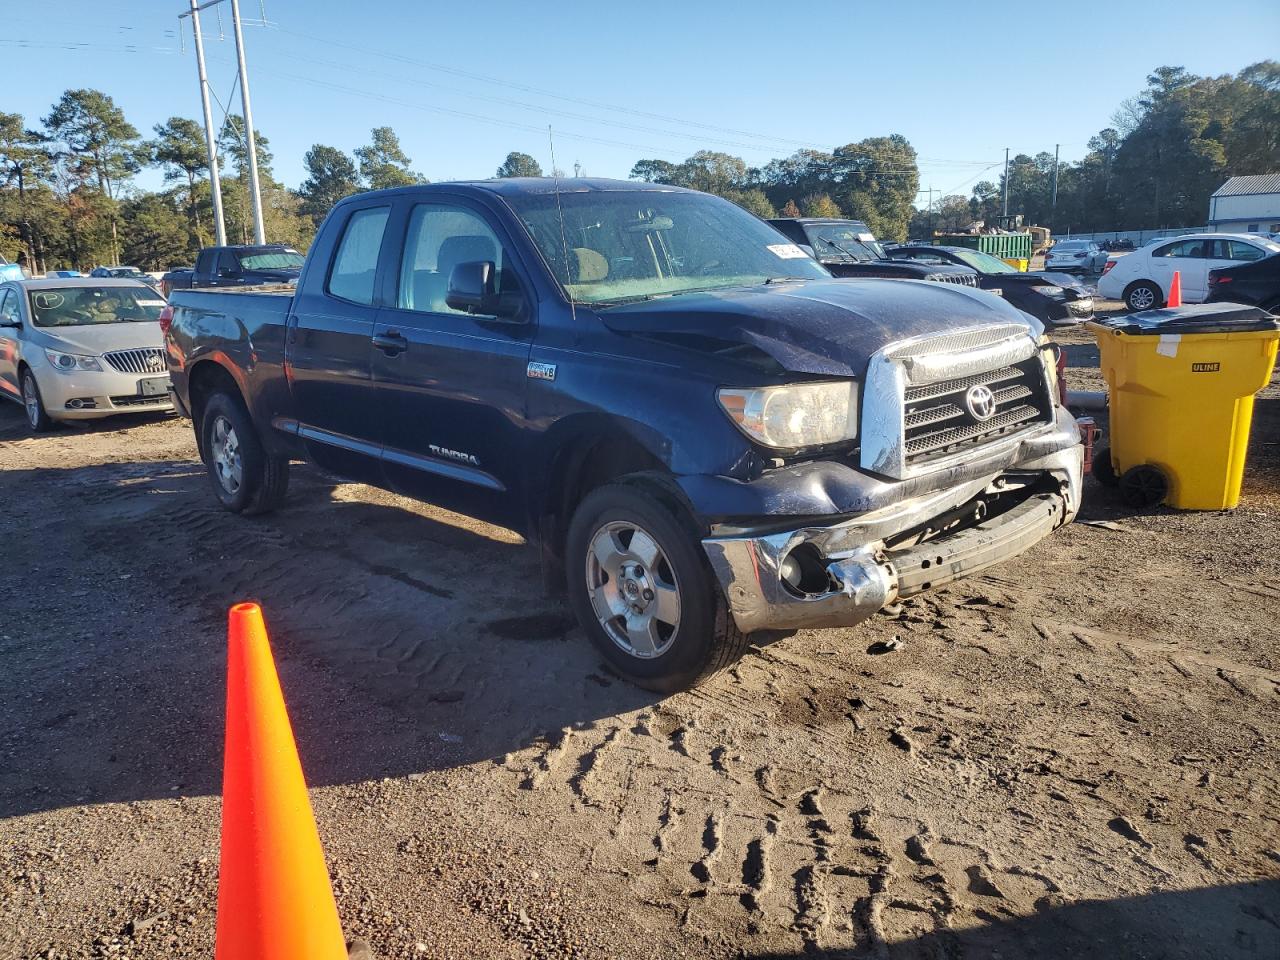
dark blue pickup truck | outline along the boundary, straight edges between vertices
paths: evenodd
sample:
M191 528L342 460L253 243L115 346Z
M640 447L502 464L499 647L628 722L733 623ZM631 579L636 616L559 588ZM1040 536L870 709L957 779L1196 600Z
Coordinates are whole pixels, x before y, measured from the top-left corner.
M1082 454L1075 422L1058 404L1053 359L1038 323L994 296L964 286L908 280L838 280L772 227L725 200L678 188L599 180L512 179L409 187L350 196L334 207L311 248L295 292L176 292L166 336L176 404L192 417L214 494L232 512L266 512L285 497L290 460L306 458L338 473L517 530L540 548L551 583L561 585L585 630L617 671L654 690L691 685L739 656L752 634L855 624L896 600L939 586L1022 552L1074 516L1080 502Z

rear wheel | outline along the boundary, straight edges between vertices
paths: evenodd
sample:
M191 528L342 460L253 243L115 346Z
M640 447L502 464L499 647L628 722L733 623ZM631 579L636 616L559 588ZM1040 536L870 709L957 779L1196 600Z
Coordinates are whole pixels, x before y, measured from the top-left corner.
M289 460L269 455L264 448L253 424L240 399L222 391L212 395L206 403L202 423L203 448L208 473L215 496L226 509L236 513L253 514L267 512L279 506L287 492L289 472Z
M736 628L688 518L680 515L680 509L639 484L620 482L604 486L587 495L573 516L566 542L566 574L569 597L577 618L602 655L616 671L643 688L669 693L692 686L739 658L747 647L747 637Z
M1092 461L1092 473L1095 479L1101 484L1113 487L1117 485L1119 481L1111 456L1110 446L1103 445L1095 448Z
M1156 284L1150 281L1143 280L1131 283L1125 292L1125 303L1130 311L1142 311L1157 308L1164 304L1164 294Z
M23 404L28 427L31 431L36 433L48 431L53 428L53 421L47 414L35 377L31 370L24 368L21 379L21 388Z
M1120 477L1119 487L1122 498L1128 506L1139 509L1154 507L1164 501L1169 491L1168 479L1161 469L1148 464L1142 464L1129 469Z

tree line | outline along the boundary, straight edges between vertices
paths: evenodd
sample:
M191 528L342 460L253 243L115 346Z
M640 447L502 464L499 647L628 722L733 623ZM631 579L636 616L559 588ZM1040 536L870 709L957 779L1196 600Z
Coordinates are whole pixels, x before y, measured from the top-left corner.
M171 116L145 139L108 95L93 89L67 90L37 124L29 126L21 115L0 112L0 256L26 263L32 271L125 262L154 270L192 261L199 248L213 242L212 205L203 128L194 120ZM1058 165L1056 203L1053 195L1054 157L1047 152L1014 155L1008 169L1009 212L1052 228L1055 233L1156 228L1204 223L1210 194L1230 175L1275 172L1280 166L1280 62L1263 60L1232 76L1198 77L1179 67L1160 67L1148 79L1147 88L1121 105L1111 124L1090 140L1084 160ZM861 219L882 239L897 240L994 221L1001 214L1005 177L978 182L967 196L955 192L926 207L916 205L921 180L915 150L904 136L893 134L850 142L829 152L805 149L755 168L728 153L700 150L682 162L641 158L629 172L634 179L693 188L724 196L760 216L841 216ZM305 179L297 189L289 189L275 178L269 139L254 130L267 239L305 248L333 203L354 192L423 182L390 126L372 128L369 142L350 152L317 143L304 156ZM243 119L230 113L217 135L224 212L229 242L248 242L253 235ZM535 158L513 150L495 171L496 177L544 175ZM156 191L137 190L133 180L146 166L163 170L164 187Z
M1050 152L1012 156L1008 176L1010 214L1022 214L1025 223L1051 226L1055 234L1196 226L1206 223L1210 196L1229 176L1280 172L1280 62L1270 60L1250 65L1233 76L1200 77L1180 67L1160 67L1149 76L1147 88L1122 104L1109 125L1088 141L1088 154L1078 163L1059 163L1056 205L1053 196L1054 155ZM961 229L974 220L994 221L1001 213L1004 176L996 180L979 182L968 195L952 194L915 213L909 227L912 236L927 236L931 228L946 231Z

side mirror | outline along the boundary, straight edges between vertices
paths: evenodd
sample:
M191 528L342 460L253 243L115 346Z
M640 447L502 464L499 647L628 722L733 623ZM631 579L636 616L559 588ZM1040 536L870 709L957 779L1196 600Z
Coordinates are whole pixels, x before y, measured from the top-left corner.
M452 309L514 322L522 322L523 299L518 293L500 294L496 288L496 267L492 261L469 261L455 265L450 274L446 298L447 305Z

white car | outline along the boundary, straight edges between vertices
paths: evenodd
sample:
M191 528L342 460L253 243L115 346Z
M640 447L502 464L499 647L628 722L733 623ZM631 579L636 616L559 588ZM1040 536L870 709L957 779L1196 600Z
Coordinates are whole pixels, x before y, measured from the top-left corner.
M1259 259L1280 252L1280 244L1262 236L1218 233L1199 233L1156 241L1122 257L1109 260L1097 285L1098 294L1106 299L1123 300L1130 310L1145 310L1164 306L1175 270L1180 273L1183 303L1202 303L1208 295L1208 274L1210 270Z
M1055 242L1046 254L1044 270L1051 271L1083 273L1096 273L1102 269L1108 258L1107 252L1103 250L1098 243L1091 241L1066 239Z
M150 286L135 280L103 278L16 280L0 284L0 395L23 405L30 430L37 432L49 429L55 421L104 417L116 414L171 410L168 367L158 318L166 302Z

